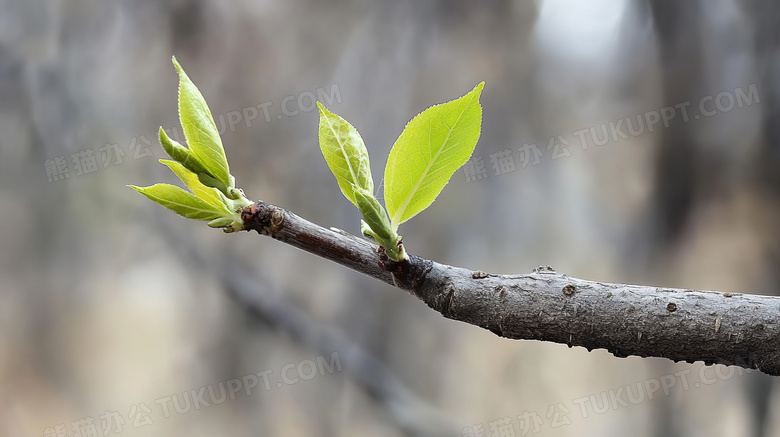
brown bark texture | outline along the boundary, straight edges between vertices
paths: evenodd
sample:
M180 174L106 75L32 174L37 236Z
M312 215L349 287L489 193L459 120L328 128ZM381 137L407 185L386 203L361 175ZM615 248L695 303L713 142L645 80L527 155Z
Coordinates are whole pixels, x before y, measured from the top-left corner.
M557 272L548 266L538 268L528 274L502 275L446 265L412 255L402 262L393 262L371 241L334 228L326 229L279 207L262 202L257 202L242 211L245 230L253 230L410 292L447 318L479 326L505 338L554 342L593 349L605 349L618 357L662 357L677 361L732 365L758 370L771 375L780 375L780 297L599 282L574 278Z

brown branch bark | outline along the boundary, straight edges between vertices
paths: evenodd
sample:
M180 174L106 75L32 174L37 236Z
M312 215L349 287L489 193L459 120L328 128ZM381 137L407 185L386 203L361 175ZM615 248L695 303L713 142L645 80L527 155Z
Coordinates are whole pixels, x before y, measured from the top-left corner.
M676 361L715 363L758 369L770 375L780 375L780 297L631 285L590 281L559 274L548 267L535 269L531 274L499 275L441 264L412 255L400 263L389 261L372 242L336 229L325 229L281 208L258 201L241 212L245 227L408 291L446 317L482 327L502 337L554 342L593 349L604 348L616 356L664 357Z

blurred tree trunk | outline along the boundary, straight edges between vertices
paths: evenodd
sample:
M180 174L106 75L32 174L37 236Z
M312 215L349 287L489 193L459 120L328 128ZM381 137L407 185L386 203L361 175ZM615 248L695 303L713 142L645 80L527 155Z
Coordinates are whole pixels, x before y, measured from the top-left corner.
M678 116L671 121L669 128L658 130L658 153L655 167L654 198L651 207L657 216L653 219L652 239L659 250L672 243L679 237L685 226L696 201L698 164L696 141L689 127ZM700 84L704 81L705 73L702 66L702 45L698 33L700 12L697 2L680 2L673 0L649 0L648 4L656 35L661 66L662 107L668 107L685 102L689 102L700 95Z
M770 0L749 0L743 2L754 25L754 58L762 107L761 138L762 143L757 161L755 163L757 178L754 187L780 202L780 125L780 67L778 56L780 52L780 34L777 25L780 14L780 3ZM751 409L755 424L755 436L762 437L766 435L770 420L769 409L774 378L759 377L754 379L749 388L754 405ZM780 284L780 234L776 233L768 234L770 265L774 267L769 269L767 283L771 284L766 292L778 295L778 284Z

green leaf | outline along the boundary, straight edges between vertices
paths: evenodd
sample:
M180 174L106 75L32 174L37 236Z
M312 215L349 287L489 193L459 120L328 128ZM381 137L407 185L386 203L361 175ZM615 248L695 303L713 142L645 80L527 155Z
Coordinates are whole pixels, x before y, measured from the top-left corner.
M396 233L392 231L390 222L388 218L385 210L371 192L356 188L354 191L354 196L357 205L363 217L364 222L368 225L373 232L375 239L378 238L386 240L392 240ZM398 242L395 240L392 245Z
M359 208L355 198L353 189L361 189L369 193L373 193L373 181L370 168L368 152L360 135L354 127L341 117L327 110L321 103L317 102L320 116L319 131L319 144L324 157L328 165L335 177L344 196Z
M209 204L218 210L221 210L226 213L230 213L226 205L227 201L225 198L217 189L206 186L200 181L197 175L178 162L167 160L160 160L161 163L169 167L195 195Z
M229 189L223 182L219 181L206 173L198 173L198 177L201 183L209 187L213 187L226 194L229 193Z
M207 173L206 169L203 166L188 149L172 139L168 137L162 127L159 128L159 139L163 148L172 159L182 164L182 165L196 174Z
M234 221L234 217L220 217L209 222L207 226L214 228L224 228L230 226L231 226Z
M385 171L384 181L385 185L384 198L394 232L403 223L429 206L436 198L456 170L466 163L473 152L480 134L482 114L479 98L484 85L483 81L466 95L456 100L430 107L412 119L405 128L391 150Z
M174 57L173 62L177 69L180 77L179 94L179 112L181 124L188 144L189 150L211 176L232 188L229 169L224 150L217 128L210 111L201 93L189 78Z
M402 245L399 245L400 238L392 228L385 210L371 192L356 188L354 192L356 203L362 215L361 226L361 232L365 235L375 240L378 244L384 248L387 256L394 261L402 261L405 257L405 252Z
M374 233L370 226L365 222L366 221L361 219L361 234L365 237L373 240L377 240L378 236Z
M130 187L144 195L151 200L169 209L186 218L209 221L224 216L225 212L217 209L213 206L191 193L179 187L168 184L156 184L149 187L139 187L130 185Z

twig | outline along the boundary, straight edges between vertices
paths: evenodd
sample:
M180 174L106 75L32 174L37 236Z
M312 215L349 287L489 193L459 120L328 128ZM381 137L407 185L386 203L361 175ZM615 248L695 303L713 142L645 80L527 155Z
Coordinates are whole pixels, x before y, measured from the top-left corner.
M771 375L780 375L780 297L594 282L561 275L548 267L535 269L531 274L498 275L445 265L411 255L404 262L393 262L378 251L378 246L365 239L321 227L281 208L260 201L241 211L245 229L253 230L408 291L448 318L479 326L503 337L554 342L593 349L604 348L616 356L664 357L677 361L716 363L756 369Z

